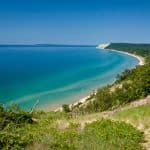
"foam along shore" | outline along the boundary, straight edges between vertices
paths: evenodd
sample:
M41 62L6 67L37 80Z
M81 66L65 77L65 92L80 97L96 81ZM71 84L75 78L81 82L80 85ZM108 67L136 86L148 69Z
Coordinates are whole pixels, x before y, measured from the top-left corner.
M137 58L139 62L138 65L144 65L145 63L144 58L140 56L126 52L114 50L112 49L106 49L104 50L109 50L121 53L131 56Z
M90 95L87 96L82 98L78 101L74 103L69 105L70 109L71 108L78 105L79 103L83 103L82 104L86 102L87 100L87 99L91 98L92 95L96 95L97 91L98 90L93 90Z
M109 43L103 43L105 44L101 44L96 47L96 48L101 49L113 51L121 53L134 57L139 60L138 66L139 65L144 65L145 63L144 58L140 56L126 52L122 51L120 51L112 49L107 49L107 47L111 44ZM78 105L80 103L85 104L88 98L89 99L90 98L92 94L93 94L96 95L97 91L98 90L94 90L93 93L89 94L91 95L89 95L85 97L84 97L78 101L69 105L70 109L71 108ZM56 111L62 111L63 109L64 108L60 107L55 110Z
M145 63L144 58L140 56L126 52L115 50L111 49L107 49L107 47L111 44L109 43L103 43L105 44L101 44L96 47L96 48L100 49L109 50L121 53L134 57L139 60L138 66L139 65L144 65ZM70 108L79 104L80 103L85 104L88 98L89 99L93 93L95 96L97 92L97 90L94 90L94 92L87 96L74 103L69 105Z
M134 57L137 59L138 59L139 62L138 65L144 65L145 63L145 61L143 57L133 54L127 52L115 50L113 49L107 49L107 47L111 44L109 43L103 43L105 44L101 44L96 47L96 48L101 49L113 51L124 54Z

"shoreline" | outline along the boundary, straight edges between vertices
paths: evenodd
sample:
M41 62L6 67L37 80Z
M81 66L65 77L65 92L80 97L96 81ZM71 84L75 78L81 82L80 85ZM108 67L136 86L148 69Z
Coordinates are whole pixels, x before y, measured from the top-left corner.
M139 61L138 65L144 65L145 63L145 61L143 57L138 55L127 52L123 51L121 51L113 49L107 49L107 47L112 43L103 43L105 44L101 44L96 47L98 49L108 50L120 53L131 56L135 58Z
M98 49L100 49L112 51L124 54L135 58L140 62L136 65L144 65L145 63L144 58L141 56L136 55L131 53L126 52L112 49L107 49L107 47L111 44L107 43L105 44L103 44L96 47ZM97 90L97 89L93 91L95 92L92 92L88 95L85 97L84 97L73 103L69 104L69 108L71 108L79 104L80 103L84 104L85 102L86 104L87 99L91 97L91 93L92 94L96 95L97 91ZM62 107L63 106L59 107L53 111L56 111L54 112L61 111L64 109Z
M82 98L75 102L74 103L68 104L70 109L75 106L79 104L80 103L84 104L89 97L90 99L91 94L87 96ZM59 111L63 111L63 110L62 106L61 106L57 108L53 111L55 112Z
M104 50L108 50L120 53L130 56L134 57L135 58L139 61L138 65L144 65L145 63L144 58L142 56L138 56L138 55L126 52L122 51L120 51L112 49L105 49L104 47Z

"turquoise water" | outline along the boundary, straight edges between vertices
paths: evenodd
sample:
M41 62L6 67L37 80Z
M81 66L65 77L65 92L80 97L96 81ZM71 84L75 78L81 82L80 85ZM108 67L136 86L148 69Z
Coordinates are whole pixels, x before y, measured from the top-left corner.
M36 102L39 99L38 107L42 108L47 107L52 107L60 105L64 103L71 103L85 96L90 93L90 91L114 81L117 74L120 73L126 69L132 68L138 63L137 59L120 53L109 51L97 49L94 47L0 47L0 103L4 103L8 104L13 102L18 104L24 108L31 108Z

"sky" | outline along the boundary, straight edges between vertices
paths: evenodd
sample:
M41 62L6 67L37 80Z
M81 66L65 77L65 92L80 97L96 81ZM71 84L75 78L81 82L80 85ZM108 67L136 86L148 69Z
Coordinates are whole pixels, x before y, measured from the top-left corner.
M35 44L39 43L62 44L84 44L93 45L105 42L119 42L142 43L150 43L150 0L0 0L0 44Z

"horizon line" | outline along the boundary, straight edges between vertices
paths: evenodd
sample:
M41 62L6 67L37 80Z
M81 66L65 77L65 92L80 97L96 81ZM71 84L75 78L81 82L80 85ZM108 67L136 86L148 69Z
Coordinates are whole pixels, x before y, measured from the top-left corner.
M60 47L61 46L72 47L70 46L75 47L80 47L78 46L83 47L93 47L97 46L101 44L104 44L104 42L102 42L98 44L54 44L44 43L30 44L25 44L21 43L17 44L10 44L12 43L8 44L10 43L6 44L0 44L0 47L5 47L16 46L20 47L19 46L21 47L22 46L30 47L28 46L32 47L30 46L35 47L41 47L39 46L44 47L53 47L51 46L56 47ZM132 42L134 43L130 42L132 43L128 42L110 42L110 44L150 44L150 43L139 43L141 42L137 43Z
M86 47L87 46L92 47L97 45L95 44L46 44L48 43L44 44L45 43L41 44L0 44L0 47L15 46L32 46L37 47L44 46L42 47L46 46L44 47L53 46L57 46L55 47L64 46L69 46L67 47L72 46L81 46Z

